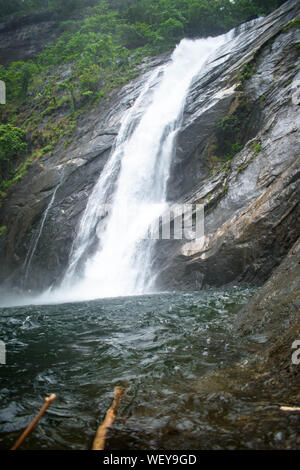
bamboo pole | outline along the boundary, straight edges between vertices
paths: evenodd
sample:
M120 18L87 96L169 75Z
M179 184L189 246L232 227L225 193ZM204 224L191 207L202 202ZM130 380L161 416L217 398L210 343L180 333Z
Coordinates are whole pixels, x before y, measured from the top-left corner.
M16 442L11 449L12 450L17 450L22 444L26 438L31 432L35 426L42 417L48 408L56 397L55 393L50 395L50 396L45 398L45 401L42 407L39 412L36 416L28 426Z
M296 411L300 411L300 407L294 406L280 406L280 410L285 411L289 411L293 412Z
M117 414L120 402L125 393L125 387L116 386L114 390L114 398L113 402L111 406L107 412L104 420L102 424L98 429L95 438L93 442L92 450L104 450L105 444L106 436L108 429L113 423Z

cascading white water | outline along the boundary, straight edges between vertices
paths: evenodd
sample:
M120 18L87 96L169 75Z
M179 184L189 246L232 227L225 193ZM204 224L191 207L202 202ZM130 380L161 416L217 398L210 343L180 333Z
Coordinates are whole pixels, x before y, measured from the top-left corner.
M62 171L59 182L55 188L52 195L48 205L45 210L38 230L36 237L33 238L32 243L29 249L26 257L24 263L23 267L24 271L23 286L26 285L26 281L27 281L30 270L31 264L39 243L44 227L48 214L54 204L57 192L63 182L64 171Z
M63 295L75 299L88 299L100 297L128 295L142 293L151 289L151 267L153 240L143 239L151 223L165 209L167 184L176 136L179 129L185 102L192 79L201 69L206 62L225 41L228 36L224 35L219 37L196 40L182 40L175 50L169 63L155 71L150 77L135 104L125 117L120 130L114 150L91 195L81 221L71 254L70 264L62 284ZM103 204L112 203L112 209L102 225L107 224L99 237L98 246L91 256L84 262L90 242L98 224ZM81 268L83 273L77 273Z

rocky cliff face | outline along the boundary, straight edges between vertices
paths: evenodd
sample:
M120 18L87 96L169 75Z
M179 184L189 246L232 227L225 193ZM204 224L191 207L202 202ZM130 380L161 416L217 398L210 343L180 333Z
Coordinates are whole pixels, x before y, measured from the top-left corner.
M206 410L212 407L218 410L218 414L227 416L221 426L222 446L233 425L243 440L241 447L249 448L249 441L254 436L251 446L257 449L274 448L299 449L299 437L296 430L299 425L299 414L296 410L299 403L299 365L297 361L299 354L296 350L294 343L299 340L300 326L299 316L300 256L300 245L298 240L291 249L286 257L265 284L252 299L250 303L238 317L237 322L233 327L233 334L236 334L241 350L252 353L247 360L230 368L218 370L199 379L197 386L198 397ZM217 417L213 427L215 435L219 436L220 423ZM227 410L243 410L235 420ZM262 428L270 430L263 439ZM292 357L294 352L296 361Z
M44 49L44 47L54 41L58 34L58 23L51 14L47 13L32 14L18 18L9 19L0 23L0 64L5 65L15 61L24 61L31 58L36 55Z
M173 246L165 242L164 249L169 255L159 254L161 263L166 262L159 279L167 287L174 286L174 278L180 287L220 286L227 283L244 281L258 285L265 281L299 236L299 163L300 149L299 126L300 122L299 107L299 49L295 46L299 43L300 33L299 29L286 26L299 14L295 2L289 2L280 9L250 29L230 59L207 76L194 83L185 112L185 119L179 139L173 173L170 183L172 196L179 195L187 202L205 204L205 239L202 247L192 242L182 245L170 255ZM213 152L216 146L217 123L223 118L237 119L243 128L243 149L217 172ZM251 70L244 80L240 70Z
M300 79L299 62L299 30L292 21L300 14L298 1L291 0L267 18L248 26L232 54L221 65L217 60L209 74L195 78L186 107L182 128L179 135L169 185L169 199L175 201L205 203L205 243L201 246L191 243L162 242L158 244L156 264L159 271L158 281L161 286L171 288L199 288L207 286L219 286L232 282L263 283L287 253L299 235L299 99L297 88ZM51 155L47 154L43 159L44 164L34 163L20 182L14 186L1 210L1 224L8 227L0 239L1 281L19 286L24 276L24 264L29 251L44 223L40 238L31 264L30 279L26 287L42 289L58 281L66 268L77 225L90 193L107 159L115 140L124 113L137 97L146 75L157 65L169 57L165 56L149 62L141 72L141 76L121 89L111 93L107 100L83 116L72 137L72 144L66 147L60 142ZM218 134L218 125L224 117L234 119L236 135L241 134L239 144L241 149L231 160L225 161ZM47 218L43 220L47 208Z

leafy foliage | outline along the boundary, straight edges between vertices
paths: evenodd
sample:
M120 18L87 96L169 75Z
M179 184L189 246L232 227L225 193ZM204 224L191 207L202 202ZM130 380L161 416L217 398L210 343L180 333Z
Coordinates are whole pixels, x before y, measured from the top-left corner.
M242 150L245 138L245 130L251 116L251 110L248 103L243 99L233 114L230 114L219 120L216 126L216 152L219 157L229 161L236 153Z
M15 0L8 2L0 0L0 17L15 12L34 12L47 10L58 15L61 20L58 30L62 33L56 43L49 46L34 60L13 63L6 69L0 66L0 78L7 83L8 99L15 101L25 99L30 85L36 76L49 67L72 63L75 64L71 80L79 85L82 92L97 91L103 84L103 78L110 76L117 76L116 85L131 77L131 71L136 64L137 57L158 53L169 49L184 36L189 37L217 35L245 21L267 12L279 5L282 0L266 0L258 2L253 0L237 0L233 2L228 0L75 0ZM99 81L95 77L99 70ZM75 15L76 11L83 12ZM134 49L135 55L130 54Z
M0 183L3 178L8 176L10 174L13 164L14 159L16 159L27 151L27 145L25 141L25 132L21 129L13 126L9 124L5 125L0 125Z

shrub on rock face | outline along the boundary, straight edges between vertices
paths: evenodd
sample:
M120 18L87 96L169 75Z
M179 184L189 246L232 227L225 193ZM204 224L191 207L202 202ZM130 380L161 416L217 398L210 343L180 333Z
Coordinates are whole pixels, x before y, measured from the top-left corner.
M238 152L237 151L241 150L240 146L238 142L236 142L237 136L239 132L240 127L240 123L236 115L229 115L219 120L216 127L217 147L217 152L219 156L229 155L231 156Z
M0 125L0 182L6 177L8 176L11 170L14 165L14 161L21 155L27 151L27 144L25 141L25 133L22 129L13 126L9 124Z
M95 91L99 88L99 84L101 80L102 76L102 69L99 65L95 64L91 64L93 65L88 66L83 69L81 74L79 77L79 82L80 88L83 92L86 91Z

